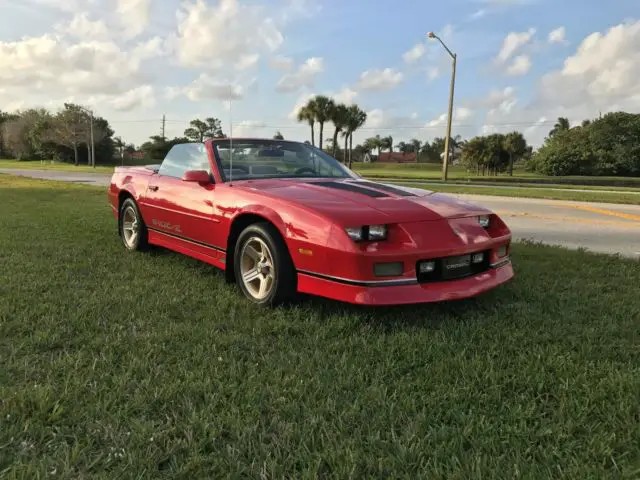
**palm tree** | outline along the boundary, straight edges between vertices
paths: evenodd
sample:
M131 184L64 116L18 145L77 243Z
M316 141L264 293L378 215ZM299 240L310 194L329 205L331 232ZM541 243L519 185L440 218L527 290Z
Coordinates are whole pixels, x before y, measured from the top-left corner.
M333 138L333 149L332 153L333 157L336 157L336 152L338 148L338 134L346 128L348 120L348 107L343 104L334 104L331 110L330 115L330 120L334 125L335 128ZM346 164L346 138L345 143L344 159Z
M568 119L564 117L559 117L558 120L549 134L549 138L553 136L559 132L568 130L571 128L570 123Z
M115 148L120 152L121 160L122 165L124 165L124 154L125 144L122 139L122 138L118 136L113 139L113 143Z
M324 124L331 119L331 114L336 103L328 97L321 95L317 95L309 101L308 105L313 113L315 121L319 123L319 145L323 146L323 132Z
M393 137L389 135L390 136L380 138L380 147L385 150L388 150L391 154L393 151Z
M408 153L411 151L412 147L412 145L407 143L403 141L400 141L396 147L398 151L404 153Z
M349 141L349 156L348 154L349 161L348 165L350 169L352 164L353 140L353 133L365 124L368 115L356 105L352 105L347 108L345 131L343 135L345 139L345 157L346 159L347 143L347 137Z
M312 109L310 107L309 102L308 104L300 108L297 113L297 120L300 122L307 122L311 129L311 142L312 146L315 146L315 137L314 132L315 120L315 116Z
M526 152L527 148L527 143L522 133L515 131L510 133L505 136L503 149L509 153L509 175L512 176L513 174L513 170L514 158L518 157L519 158L523 156Z

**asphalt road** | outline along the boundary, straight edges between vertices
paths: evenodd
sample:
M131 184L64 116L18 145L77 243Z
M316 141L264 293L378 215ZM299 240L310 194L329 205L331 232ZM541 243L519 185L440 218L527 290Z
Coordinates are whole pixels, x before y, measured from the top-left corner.
M625 256L640 258L640 206L610 204L606 203L577 202L464 194L450 194L490 208L502 217L512 230L515 239L525 239L574 248L585 248L592 251L614 254L618 253ZM0 173L5 173L47 179L83 183L100 186L108 186L111 175L90 173L36 170L0 169Z

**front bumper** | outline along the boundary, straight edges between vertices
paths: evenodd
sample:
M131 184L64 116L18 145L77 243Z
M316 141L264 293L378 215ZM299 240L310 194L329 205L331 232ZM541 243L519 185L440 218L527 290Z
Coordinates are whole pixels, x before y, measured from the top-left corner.
M463 299L473 297L497 287L513 278L514 272L510 260L509 262L476 275L459 279L440 282L422 283L414 282L410 284L405 284L378 286L356 285L344 282L338 279L317 276L307 273L298 273L298 292L325 297L340 301L356 304L378 306L429 303Z

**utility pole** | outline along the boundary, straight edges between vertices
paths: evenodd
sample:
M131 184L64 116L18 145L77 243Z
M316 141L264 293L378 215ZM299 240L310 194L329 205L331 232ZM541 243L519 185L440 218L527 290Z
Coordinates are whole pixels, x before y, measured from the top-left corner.
M445 138L445 148L444 157L442 178L445 183L447 181L450 150L450 144L452 125L453 108L454 100L455 80L456 74L457 54L453 53L435 33L430 32L426 35L432 39L436 39L440 42L452 59L452 72L450 88L447 129L447 134Z
M164 142L166 139L165 134L166 118L165 114L163 114L162 123L162 138Z
M80 109L87 113L89 115L90 123L90 136L91 150L89 154L90 158L90 165L95 168L95 153L94 130L93 126L94 120L94 115L93 110L88 109L84 107L80 106Z
M96 167L95 160L95 152L94 131L93 125L94 121L93 112L91 109L90 114L90 127L91 147L92 167L94 168Z

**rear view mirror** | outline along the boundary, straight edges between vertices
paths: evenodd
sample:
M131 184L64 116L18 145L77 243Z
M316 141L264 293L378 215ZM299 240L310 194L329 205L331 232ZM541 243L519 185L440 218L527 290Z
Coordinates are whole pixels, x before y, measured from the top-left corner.
M187 182L192 182L202 184L211 184L211 179L209 173L205 170L189 170L184 173L181 180Z

